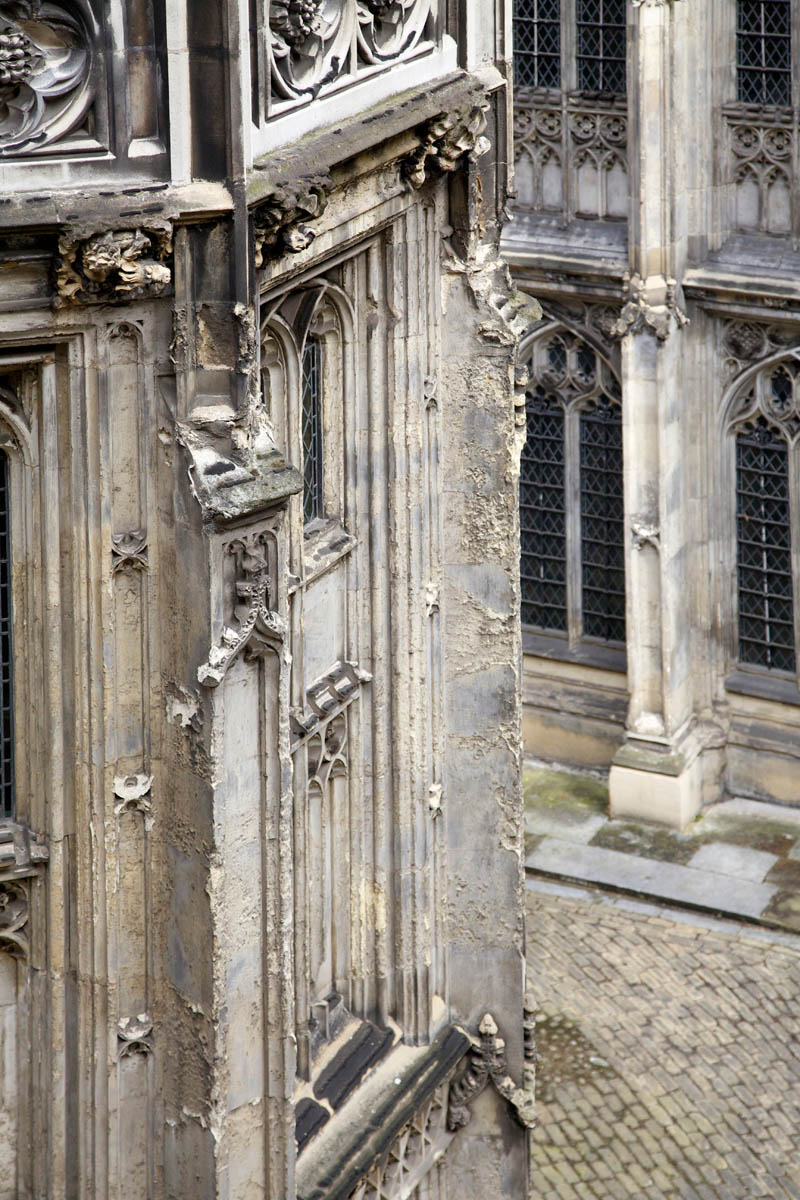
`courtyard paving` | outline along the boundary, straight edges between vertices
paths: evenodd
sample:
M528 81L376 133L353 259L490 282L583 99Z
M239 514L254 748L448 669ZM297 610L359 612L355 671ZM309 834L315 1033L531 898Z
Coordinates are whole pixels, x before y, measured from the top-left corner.
M741 1200L752 1197L800 1200L800 938L796 934L566 884L532 874L528 877L527 948L531 989L537 999L537 1126L532 1135L532 1198L552 1200L628 1200L632 1197L677 1200Z

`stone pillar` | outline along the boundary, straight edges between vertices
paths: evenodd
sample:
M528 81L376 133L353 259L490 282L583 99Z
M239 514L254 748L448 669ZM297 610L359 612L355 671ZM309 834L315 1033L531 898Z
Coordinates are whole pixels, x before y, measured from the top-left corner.
M682 357L686 349L685 316L679 299L686 240L684 200L686 166L682 135L685 102L675 95L681 55L681 28L688 8L674 0L649 1L634 8L630 40L630 122L638 152L631 155L630 266L626 301L614 332L622 339L623 406L625 483L628 676L630 699L625 742L614 758L610 774L611 815L651 819L682 828L698 811L702 802L701 743L694 718L689 636L692 622L687 517L690 441L686 388L682 384Z

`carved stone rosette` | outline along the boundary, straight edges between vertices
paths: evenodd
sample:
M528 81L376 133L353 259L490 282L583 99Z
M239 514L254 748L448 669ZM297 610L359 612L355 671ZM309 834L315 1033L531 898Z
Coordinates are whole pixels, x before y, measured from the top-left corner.
M171 229L140 228L99 233L83 238L67 234L60 238L56 280L59 303L90 301L128 301L141 298L152 298L161 295L171 282L172 274L169 264L172 248Z
M93 100L91 77L91 41L74 5L17 0L0 6L0 156L30 152L57 142L73 131L85 115Z

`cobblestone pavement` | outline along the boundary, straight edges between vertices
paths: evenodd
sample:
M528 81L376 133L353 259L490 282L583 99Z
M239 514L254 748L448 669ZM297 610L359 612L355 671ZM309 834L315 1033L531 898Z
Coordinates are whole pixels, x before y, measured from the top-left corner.
M532 1197L536 1200L628 1200L632 1197L720 1200L800 1198L800 937L533 880L529 882L527 927L529 984L537 999L537 1126L532 1135Z

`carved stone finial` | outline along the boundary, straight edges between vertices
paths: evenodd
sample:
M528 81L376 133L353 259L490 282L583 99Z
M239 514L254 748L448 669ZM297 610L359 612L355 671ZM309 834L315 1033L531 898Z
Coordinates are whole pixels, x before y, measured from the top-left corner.
M212 648L207 662L198 669L198 681L210 687L216 687L224 678L231 665L246 647L253 653L262 652L283 639L286 629L284 620L270 608L270 573L264 535L252 534L232 542L228 547L228 553L234 555L237 561L236 602L233 617L235 624L223 627L220 642Z
M526 1087L518 1088L507 1072L504 1040L498 1036L498 1027L492 1015L486 1012L479 1025L479 1041L474 1043L469 1053L467 1066L463 1073L451 1084L449 1097L448 1128L454 1131L468 1124L471 1118L469 1106L491 1081L496 1090L512 1107L518 1121L524 1126L530 1128L535 1124L535 1105L533 1092Z
M161 295L171 281L171 268L166 264L172 249L170 230L137 228L96 234L80 239L67 234L60 239L57 275L57 290L60 303L93 300L130 300Z
M413 188L420 188L433 170L443 172L453 172L465 154L474 159L485 153L490 147L489 141L483 135L487 125L488 100L483 97L476 101L463 106L451 114L443 114L426 123L420 136L420 147L407 156L402 167L402 173Z
M285 252L298 253L307 248L316 236L315 231L308 226L307 222L322 215L326 207L330 180L325 174L305 178L275 190L256 210L254 215L255 237L255 267L261 267L266 259L279 256Z
M666 340L673 328L679 329L688 323L689 319L676 300L677 285L675 279L657 280L653 289L638 273L624 275L623 283L627 298L619 317L611 327L610 334L619 338L649 329L659 340Z

